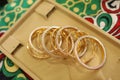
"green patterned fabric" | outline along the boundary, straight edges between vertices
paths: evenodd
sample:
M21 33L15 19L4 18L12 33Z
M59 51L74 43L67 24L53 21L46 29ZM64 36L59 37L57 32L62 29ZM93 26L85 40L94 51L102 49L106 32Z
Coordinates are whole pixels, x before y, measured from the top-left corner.
M68 9L81 17L82 17L87 20L94 24L95 25L100 27L100 29L102 29L110 34L115 37L119 39L120 39L120 22L119 24L120 20L120 0L54 0L58 3Z
M99 3L100 3L101 0L56 0L56 2L62 5L70 10L78 15L82 17L87 16L94 16L99 15L97 14L101 12L101 8Z
M4 11L3 9L0 13L1 14L0 17L1 17L0 24L0 30L8 30L21 16L24 12L26 12L27 9L32 5L35 0L13 0L15 1L11 2L4 7Z

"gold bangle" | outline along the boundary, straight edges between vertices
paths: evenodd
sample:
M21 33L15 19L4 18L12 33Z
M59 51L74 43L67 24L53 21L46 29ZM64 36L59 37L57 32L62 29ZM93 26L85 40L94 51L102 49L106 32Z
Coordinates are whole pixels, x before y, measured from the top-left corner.
M84 49L79 51L82 51L78 53L80 58L81 57L85 54L85 53L87 49L87 45L85 40L84 39L80 42L82 42L82 44L78 44L80 46L79 49L83 48L81 49ZM85 35L89 35L86 33L81 31L77 31L71 35L73 37L74 41L74 44L77 40L77 39ZM75 58L74 54L73 53L69 55L72 57ZM81 46L82 45L82 48Z
M79 29L75 27L69 26L65 26L61 28L57 31L57 32L55 40L55 42L57 45L57 47L63 55L67 56L71 56L68 54L71 54L73 50L74 46L74 44L73 39L71 35L71 30L74 31L79 31ZM66 49L62 49L60 45L59 44L59 38L63 38L62 37L65 39L70 39L65 41L67 41L67 48ZM66 52L64 51L68 49L68 41L72 42L71 43L71 47L70 50L69 50ZM62 43L63 43L63 42L62 41Z
M75 43L74 53L76 57L76 58L80 64L84 66L85 68L93 70L101 68L104 64L106 60L106 52L104 47L100 40L98 40L98 39L94 37L89 35L85 35L85 36L80 37ZM82 39L86 39L84 38L89 38L95 40L102 49L102 55L103 59L101 63L99 65L95 66L92 67L87 65L82 61L78 55L77 48L77 46L80 40L81 42Z
M51 31L50 30L55 30L55 29L59 29L60 27L57 26L53 26L46 29L46 30L43 32L41 39L42 39L42 45L45 51L50 55L58 58L58 57L62 57L59 55L54 53L57 52L58 50L57 50L53 47L52 50L49 50L46 45L45 42L46 40L45 40L45 37L46 37L47 33L49 33L49 36L51 36ZM51 38L49 39L49 43L51 43L50 39L51 40ZM50 45L51 46L51 44ZM53 32L52 33L53 33ZM53 41L52 41L53 42Z
M36 58L42 58L43 57L43 58L46 58L50 56L45 56L45 57L43 57L43 54L46 54L45 51L40 49L40 47L37 46L36 44L37 44L37 40L36 39L37 39L37 35L39 34L39 36L44 32L44 30L46 30L47 27L46 26L42 26L42 27L37 28L32 31L31 34L29 35L29 41L28 42L27 48L31 53L30 53L32 55L33 54L34 57L36 57ZM35 39L36 42L36 44L33 43L34 40ZM36 38L36 39L35 38Z
M51 57L49 55L42 53L42 54L37 52L30 47L28 43L27 44L27 50L28 50L30 55L35 58L38 59L45 59Z

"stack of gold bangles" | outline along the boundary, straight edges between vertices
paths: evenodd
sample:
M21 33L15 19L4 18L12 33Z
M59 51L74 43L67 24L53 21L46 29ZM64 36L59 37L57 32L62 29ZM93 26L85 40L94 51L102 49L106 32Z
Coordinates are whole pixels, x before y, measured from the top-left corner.
M59 27L61 26L42 26L37 28L32 31L29 37L29 39L28 43L27 48L30 54L31 55L36 58L39 59L44 59L52 57L57 58L71 58L78 61L79 63L88 69L92 69L93 70L101 68L104 64L106 60L106 52L104 47L102 43L96 37L89 35L86 33L77 28L78 27L65 26ZM94 64L95 62L93 61L97 61L97 64L97 65ZM98 58L98 56L99 56L101 57ZM97 58L93 58L96 57L97 56ZM92 64L90 63L94 63L93 64ZM98 61L99 58L99 62Z

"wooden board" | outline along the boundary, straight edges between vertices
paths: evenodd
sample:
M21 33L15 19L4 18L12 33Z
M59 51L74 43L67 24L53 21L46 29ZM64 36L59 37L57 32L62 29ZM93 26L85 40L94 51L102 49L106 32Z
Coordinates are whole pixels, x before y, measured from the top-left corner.
M22 69L27 73L35 80L89 80L119 80L120 78L119 76L120 72L120 41L116 39L107 33L99 29L99 27L97 27L83 19L79 17L79 16L64 8L58 4L53 0L38 0L24 16L10 29L6 32L6 33L0 40L0 50L9 58ZM53 25L60 26L67 26L65 25L75 26L79 28L81 30L85 32L98 38L104 45L106 49L107 53L107 60L103 68L102 68L98 70L90 70L84 69L81 65L77 65L72 63L69 64L63 60L63 61L56 63L52 63L51 64L50 59L42 60L38 60L29 55L29 54L26 47L27 45L29 35L33 29L34 29L41 26L55 26Z

